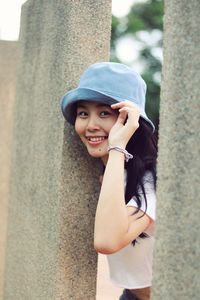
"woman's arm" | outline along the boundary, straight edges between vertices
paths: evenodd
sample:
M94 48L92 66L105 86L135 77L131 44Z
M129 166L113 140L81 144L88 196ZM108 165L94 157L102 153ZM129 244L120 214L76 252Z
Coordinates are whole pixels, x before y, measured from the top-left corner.
M105 171L100 194L96 212L94 235L94 246L97 251L106 254L113 253L124 247L139 236L148 226L152 220L146 215L139 219L137 218L143 214L140 210L137 214L130 216L130 208L127 208L125 204L124 191L124 154L115 150L110 150L108 159ZM139 109L129 101L122 101L122 102L111 105L112 109L115 109L119 111L119 117L109 133L109 145L114 146L119 146L125 149L128 142L131 137L137 129L139 125L138 121L139 119ZM133 213L136 209L133 206Z
M145 215L138 219L138 217L144 214L141 210L137 214L133 214L137 209L133 207L126 207L124 195L124 154L114 150L110 151L104 175L100 194L96 212L94 235L94 246L97 252L108 254L116 252L130 243L135 239L148 227L151 222L151 218Z

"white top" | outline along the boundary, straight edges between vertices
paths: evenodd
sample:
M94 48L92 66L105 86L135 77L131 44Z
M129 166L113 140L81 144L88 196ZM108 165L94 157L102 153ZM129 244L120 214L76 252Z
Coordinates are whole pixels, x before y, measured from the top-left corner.
M117 286L129 289L148 287L152 285L152 259L153 255L154 235L154 222L152 222L145 232L150 237L144 238L137 238L137 241L135 245L130 244L120 250L116 253L107 255L110 273L110 278ZM147 201L147 207L146 214L155 221L156 203L156 195L154 187L153 178L152 174L150 172L146 172L143 180ZM142 205L140 209L145 211L145 202L144 197L141 190L138 190L141 194ZM131 206L138 207L134 197L127 203L127 206ZM126 185L126 178L127 174L125 169L125 187Z

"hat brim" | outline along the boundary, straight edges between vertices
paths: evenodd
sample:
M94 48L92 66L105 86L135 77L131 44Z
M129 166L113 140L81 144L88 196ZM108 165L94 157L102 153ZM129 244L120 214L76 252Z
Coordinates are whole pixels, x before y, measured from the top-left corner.
M104 93L94 90L86 88L77 88L70 91L63 96L60 103L62 112L65 118L69 123L73 125L75 124L76 116L76 108L77 102L81 100L90 101L98 101L99 103L103 103L109 105L126 100L128 100L132 102L136 105L137 105L134 100L135 99L123 99L122 97L114 96L114 97L105 92L106 93ZM147 116L145 112L140 110L140 116L145 119L150 126L151 126L153 131L155 130L154 124L152 122Z

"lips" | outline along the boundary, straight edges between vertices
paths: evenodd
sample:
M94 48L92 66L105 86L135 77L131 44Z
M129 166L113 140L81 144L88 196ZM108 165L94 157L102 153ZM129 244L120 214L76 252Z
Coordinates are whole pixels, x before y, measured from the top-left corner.
M86 140L87 139L89 144L92 145L98 145L104 142L107 138L107 136L86 136Z
M106 139L108 137L104 136L99 136L97 137L87 137L86 136L87 140L94 142L102 141Z

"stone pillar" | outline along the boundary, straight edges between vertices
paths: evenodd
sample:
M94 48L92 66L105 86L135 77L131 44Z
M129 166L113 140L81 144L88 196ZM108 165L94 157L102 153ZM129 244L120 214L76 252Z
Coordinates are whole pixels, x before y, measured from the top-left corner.
M6 243L7 223L8 198L9 190L10 164L10 152L12 136L12 121L14 101L15 97L16 75L16 64L18 55L17 46L17 42L4 41L0 41L0 167L1 165L0 172L0 299L3 299L4 268Z
M14 141L12 151L12 165L11 192L9 204L9 218L6 267L5 300L65 300L95 299L96 271L96 254L93 248L93 225L98 192L100 188L98 177L99 162L89 157L76 135L72 126L64 123L59 104L60 98L66 90L74 87L77 83L82 72L88 65L97 61L109 60L109 52L111 21L111 1L103 0L98 1L90 0L69 1L29 0L23 5L20 38L20 63L18 73L18 78L14 128Z
M170 1L166 0L165 5L164 32L164 61L160 118L159 143L158 170L158 196L156 242L154 256L154 273L152 300L159 300L186 300L191 299L198 300L200 296L200 287L199 283L200 273L200 170L200 91L199 87L200 77L200 57L199 53L200 41L199 29L200 25L199 13L200 9L200 2L196 0L189 1L185 0Z

